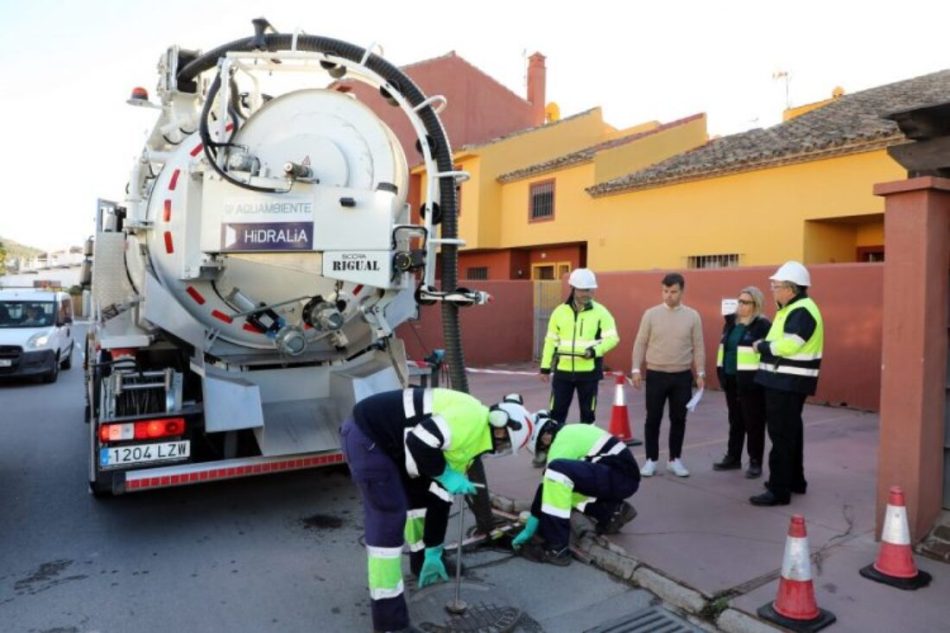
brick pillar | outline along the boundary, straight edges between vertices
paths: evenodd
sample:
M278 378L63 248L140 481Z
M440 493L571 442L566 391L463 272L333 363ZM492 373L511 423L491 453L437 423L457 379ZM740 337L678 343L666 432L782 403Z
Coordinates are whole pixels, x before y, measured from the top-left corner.
M911 539L918 542L932 527L941 509L943 478L944 414L946 393L948 340L948 299L950 279L950 179L927 176L876 185L873 193L885 197L885 260L883 294L882 360L879 457L878 461L876 534L880 535L889 486L900 485L905 490Z

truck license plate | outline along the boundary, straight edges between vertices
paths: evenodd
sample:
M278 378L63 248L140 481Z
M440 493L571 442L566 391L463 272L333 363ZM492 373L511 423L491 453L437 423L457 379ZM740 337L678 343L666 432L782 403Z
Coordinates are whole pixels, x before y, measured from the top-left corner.
M161 443L105 448L100 448L100 467L107 467L188 458L190 454L190 441L175 441Z
M12 360L8 359L0 359L0 367L8 367L12 366L13 362Z

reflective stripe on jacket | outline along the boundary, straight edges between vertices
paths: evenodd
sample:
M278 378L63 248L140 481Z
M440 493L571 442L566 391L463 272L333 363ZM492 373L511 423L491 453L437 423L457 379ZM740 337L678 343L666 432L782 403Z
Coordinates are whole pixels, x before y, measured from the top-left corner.
M761 354L760 365L754 381L768 388L812 395L816 392L822 356L824 334L822 317L816 303L803 293L778 310L771 328L764 342L759 344L758 350Z
M575 311L569 300L560 305L553 311L549 320L540 366L542 373L548 373L553 369L559 372L569 372L575 374L588 374L593 378L600 378L602 357L619 343L619 337L614 319L606 308L593 300L587 307L579 312ZM593 349L594 358L584 358L587 349ZM551 367L557 357L556 366Z
M748 387L754 385L754 378L760 364L760 354L751 346L755 341L765 339L770 329L771 323L766 317L760 315L747 325L737 348L737 373L736 378L740 387ZM717 373L721 387L725 384L726 377L723 364L725 353L725 344L728 338L736 324L736 314L725 315L725 323L717 354Z

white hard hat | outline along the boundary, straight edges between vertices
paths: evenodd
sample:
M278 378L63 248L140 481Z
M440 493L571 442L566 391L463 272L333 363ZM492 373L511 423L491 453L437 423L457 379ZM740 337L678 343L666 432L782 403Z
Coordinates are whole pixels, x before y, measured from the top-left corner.
M509 438L511 444L510 453L514 454L526 444L531 434L533 423L531 415L523 405L523 398L518 394L509 394L500 402L491 406L489 412L489 422L492 427L499 428L507 428ZM506 454L506 452L496 451L496 454Z
M533 416L533 429L527 443L527 448L531 454L535 454L537 450L537 444L539 439L544 432L553 428L558 424L550 415L547 410L539 410Z
M791 282L799 286L808 287L811 285L809 272L800 262L794 261L788 261L779 267L775 274L769 278L774 281L780 281Z
M569 277L569 285L575 288L582 289L595 289L598 287L595 275L590 269L584 268L579 268L572 271Z

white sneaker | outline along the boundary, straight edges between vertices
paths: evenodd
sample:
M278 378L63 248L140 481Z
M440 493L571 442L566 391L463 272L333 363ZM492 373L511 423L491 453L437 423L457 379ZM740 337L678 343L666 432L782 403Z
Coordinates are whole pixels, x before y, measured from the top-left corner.
M646 459L643 466L640 470L641 475L644 477L651 477L655 475L657 467L657 462L653 460Z
M667 462L667 470L673 473L679 477L688 477L690 474L679 458Z

